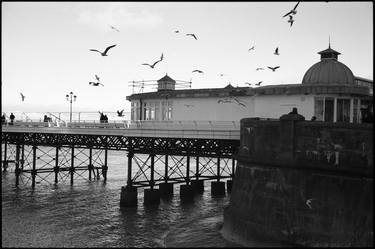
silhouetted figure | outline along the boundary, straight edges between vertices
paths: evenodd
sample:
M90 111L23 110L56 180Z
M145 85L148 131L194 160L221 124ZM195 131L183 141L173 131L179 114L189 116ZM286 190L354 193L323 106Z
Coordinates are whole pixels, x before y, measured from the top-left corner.
M370 109L370 108L369 104L366 108L361 108L361 122L364 123L373 123L373 114Z
M13 125L15 117L13 113L11 113L10 116L10 125Z
M313 115L310 121L315 121L316 119L315 115L314 117Z
M6 117L4 113L1 117L1 122L2 124L6 124Z
M47 115L44 115L44 122L48 122L48 118Z
M102 112L98 112L100 113L100 123L104 123L105 118L103 113Z
M107 115L104 115L104 123L108 123L108 119Z
M287 114L282 115L280 118L280 120L297 120L304 121L305 119L305 117L299 114L298 113L297 108L295 107L293 107L292 111Z

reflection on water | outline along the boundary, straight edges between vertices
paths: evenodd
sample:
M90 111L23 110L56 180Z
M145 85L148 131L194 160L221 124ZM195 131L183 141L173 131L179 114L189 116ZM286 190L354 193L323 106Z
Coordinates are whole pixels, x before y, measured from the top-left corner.
M174 191L175 195L170 200L161 200L160 206L148 207L143 206L143 189L138 190L138 208L120 208L119 203L121 187L126 183L124 156L110 151L109 158L109 167L107 183L100 181L75 181L73 187L67 183L55 185L38 184L33 191L30 184L16 188L14 172L2 173L2 246L9 247L165 247L227 247L236 245L223 239L220 233L224 208L229 202L229 196L218 198L212 198L209 189L210 183L206 182L205 191L202 195L196 196L192 203L180 203L179 188L176 184Z

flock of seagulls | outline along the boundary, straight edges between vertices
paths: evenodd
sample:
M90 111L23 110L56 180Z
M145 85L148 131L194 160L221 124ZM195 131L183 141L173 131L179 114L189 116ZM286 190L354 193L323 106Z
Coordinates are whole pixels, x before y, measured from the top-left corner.
M289 16L288 22L292 28L294 21L293 16L295 16L297 12L297 8L300 2L298 1L294 8L287 13L282 16L283 18ZM233 98L218 100L218 103L232 103L234 102L242 106L247 106L241 102L237 99L232 97ZM108 56L108 51L116 46L116 44L104 48L106 49L103 52L96 49L91 49L88 51L98 52L102 56ZM164 60L164 56L162 52L160 59L151 64L147 63L142 63L142 65L149 66L152 70L160 62ZM105 86L100 82L100 78L95 74L96 82L90 81L89 84L95 86L100 86L98 85ZM186 36L190 36L196 40L198 40L197 36L193 33L187 33ZM274 72L281 66L276 66L274 67L268 66L268 68ZM196 69L191 72L196 73L202 74L205 73L201 70ZM275 50L273 55L280 55L278 46ZM113 26L109 25L110 28L120 33L120 30ZM116 110L119 117L123 116L123 111ZM255 50L255 46L253 44L248 50L249 52ZM259 81L253 85L259 86L264 81ZM258 67L255 71L265 70L263 67ZM25 97L21 92L21 97L24 102ZM174 33L180 33L180 30L175 30ZM245 81L245 84L252 85L251 83ZM189 105L184 105L187 107L192 107ZM224 74L220 74L220 76L224 76Z

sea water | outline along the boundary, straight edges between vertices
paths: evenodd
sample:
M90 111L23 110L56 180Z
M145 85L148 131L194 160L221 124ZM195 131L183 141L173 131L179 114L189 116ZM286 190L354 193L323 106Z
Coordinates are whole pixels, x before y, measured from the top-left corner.
M143 206L143 188L138 188L138 206L130 208L119 208L121 187L126 185L127 159L125 151L108 151L108 171L106 184L102 179L89 181L84 179L74 179L74 185L70 185L69 179L56 185L41 181L37 181L34 191L31 187L31 182L24 178L20 183L20 187L15 187L15 178L14 171L11 166L7 172L2 172L2 247L9 247L240 247L239 245L224 239L220 232L223 222L223 209L229 205L230 195L218 198L212 197L210 191L210 181L205 181L205 193L196 196L192 202L181 202L179 195L179 184L174 185L174 196L168 200L162 200L158 206ZM49 176L53 183L54 173Z

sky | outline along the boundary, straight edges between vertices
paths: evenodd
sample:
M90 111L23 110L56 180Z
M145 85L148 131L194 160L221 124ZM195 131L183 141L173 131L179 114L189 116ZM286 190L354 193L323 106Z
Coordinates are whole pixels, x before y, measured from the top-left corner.
M247 86L245 82L255 83L263 80L262 85L299 84L307 70L321 58L317 53L327 48L330 39L331 48L341 53L338 59L352 70L353 75L373 80L373 2L300 2L292 28L284 16L298 2L10 2L2 1L1 48L1 106L2 112L69 112L70 105L65 96L71 92L78 97L73 104L73 111L112 111L121 110L130 111L130 103L125 97L140 92L139 88L132 88L130 81L158 80L166 74L175 80L192 81L192 88L222 88L229 84L240 87ZM89 49L103 50L107 47L116 44L105 57ZM153 69L141 63L154 63L163 54L165 58ZM88 83L95 80L97 74L103 86L93 86ZM274 73L266 67L281 66ZM143 92L156 91L156 88L146 87ZM204 74L192 73L195 69L203 70ZM278 46L280 55L272 54ZM198 40L185 34L194 33ZM23 102L19 92L26 96ZM257 71L258 66L267 69ZM119 32L110 27L118 28ZM254 50L247 51L253 46Z

